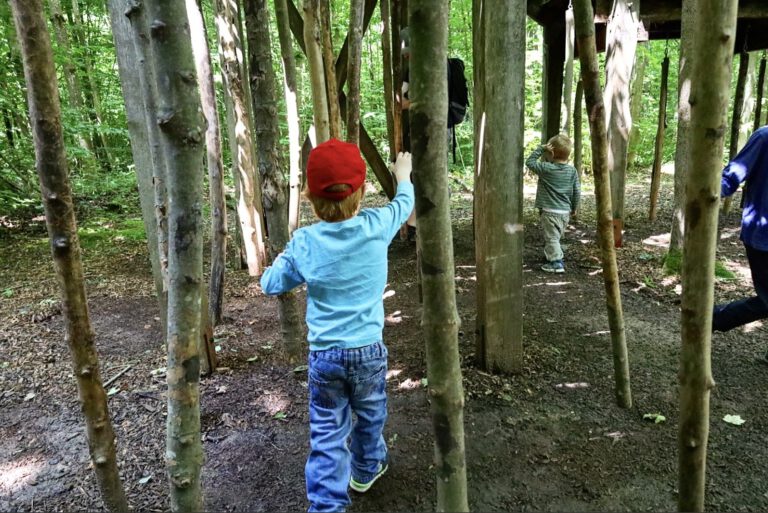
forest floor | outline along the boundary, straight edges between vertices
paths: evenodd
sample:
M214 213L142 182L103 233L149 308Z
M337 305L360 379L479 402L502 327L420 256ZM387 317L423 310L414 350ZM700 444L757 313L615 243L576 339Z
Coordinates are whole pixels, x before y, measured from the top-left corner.
M526 189L524 371L516 376L492 376L476 368L474 360L475 275L470 196L452 194L457 299L462 325L459 339L464 379L467 475L472 511L671 511L676 509L677 467L679 324L679 278L664 276L661 264L670 220L671 179L665 175L659 222L647 222L647 180L636 177L628 189L625 247L618 252L634 404L628 411L615 406L612 360L594 226L594 197L586 186L581 216L572 222L565 239L567 274L551 276L539 270L542 257L530 184ZM42 220L19 223L4 219L0 238L0 511L102 510L90 462L63 330L63 321ZM243 270L228 273L224 320L215 333L220 367L213 376L202 378L202 428L205 453L204 482L207 509L214 511L298 511L306 508L303 472L308 443L306 372L287 364L281 356L276 301L265 297ZM165 400L164 351L144 243L134 224L116 219L85 219L81 233L91 310L104 381L124 371L108 388L122 474L130 502L137 511L168 511L164 463ZM413 244L397 241L391 244L385 339L390 351L389 418L385 434L393 461L389 472L368 494L354 495L351 511L435 511L435 483L429 403L422 379L426 378ZM717 386L712 392L706 503L709 510L768 511L768 411L765 403L768 367L755 360L768 349L766 327L757 323L713 338L712 367ZM717 282L715 296L719 303L753 293L742 245L738 240L739 214L736 210L727 219L717 257L736 278ZM738 427L722 421L725 414L738 414L747 422ZM644 414L663 414L665 422L644 421Z

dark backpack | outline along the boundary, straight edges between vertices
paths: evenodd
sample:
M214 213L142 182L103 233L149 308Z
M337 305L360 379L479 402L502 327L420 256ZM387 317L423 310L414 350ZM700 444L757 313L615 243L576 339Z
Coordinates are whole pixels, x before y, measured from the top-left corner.
M448 128L452 128L464 120L469 103L467 83L464 73L465 65L461 59L457 58L448 58L448 99L449 103L447 123Z

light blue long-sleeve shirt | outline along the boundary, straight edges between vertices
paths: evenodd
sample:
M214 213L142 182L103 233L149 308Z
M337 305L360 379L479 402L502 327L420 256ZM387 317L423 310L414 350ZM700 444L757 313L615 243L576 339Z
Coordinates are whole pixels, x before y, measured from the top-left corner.
M392 239L412 211L414 203L413 185L409 182L399 183L395 197L386 207L363 210L355 217L339 222L321 222L296 230L284 251L262 275L261 286L265 294L276 295L289 291L303 283L307 283L307 309L306 318L310 351L336 348L350 349L365 346L382 340L384 320L383 295L387 279L387 249Z
M746 181L744 192L744 206L742 214L741 240L747 245L762 251L768 251L768 126L764 126L754 132L744 147L724 169L721 182L721 196L726 197L735 193L741 183Z

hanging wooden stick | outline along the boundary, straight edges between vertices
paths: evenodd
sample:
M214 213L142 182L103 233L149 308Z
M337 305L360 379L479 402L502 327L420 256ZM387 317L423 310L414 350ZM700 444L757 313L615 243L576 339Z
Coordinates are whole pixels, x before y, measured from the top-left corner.
M651 221L655 221L657 213L658 199L661 182L661 167L663 156L664 141L666 126L666 112L668 91L669 59L668 54L665 50L665 56L662 62L662 71L659 102L658 123L655 144L655 149L651 180L649 219Z

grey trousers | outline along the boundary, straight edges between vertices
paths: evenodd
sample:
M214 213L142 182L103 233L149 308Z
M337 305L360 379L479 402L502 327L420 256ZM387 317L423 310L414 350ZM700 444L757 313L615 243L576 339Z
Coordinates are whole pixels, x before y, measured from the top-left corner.
M570 218L569 214L559 214L542 210L540 214L540 222L542 237L544 241L544 256L548 262L563 260L563 252L560 243L560 241L568 224Z

